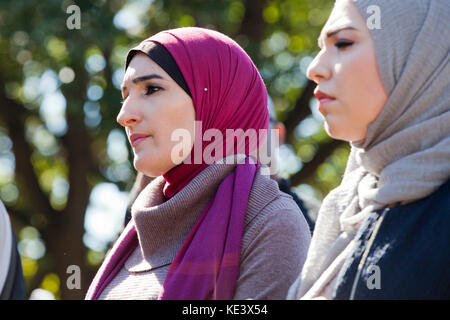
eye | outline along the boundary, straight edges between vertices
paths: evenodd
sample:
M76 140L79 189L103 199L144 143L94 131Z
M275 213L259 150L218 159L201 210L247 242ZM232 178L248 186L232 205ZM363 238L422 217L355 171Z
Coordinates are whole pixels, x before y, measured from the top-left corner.
M158 91L162 90L162 88L154 85L147 85L145 91L145 95L150 95Z
M346 40L339 40L335 45L338 49L342 49L350 46L353 45L354 42Z

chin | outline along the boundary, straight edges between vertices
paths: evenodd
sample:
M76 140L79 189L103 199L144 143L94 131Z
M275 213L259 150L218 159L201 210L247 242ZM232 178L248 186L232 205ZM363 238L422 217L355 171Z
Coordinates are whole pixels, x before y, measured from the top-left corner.
M335 139L338 139L338 136L335 127L331 125L326 121L325 120L324 128L327 134L331 137Z
M353 141L352 139L352 135L347 132L344 131L346 130L339 130L339 127L337 126L331 125L327 122L325 122L325 130L330 137L337 140L347 141L348 142Z
M158 175L158 170L154 170L156 169L148 166L149 163L154 163L154 161L141 158L137 156L135 156L134 161L134 166L137 171L142 173L150 177L156 177L160 175L159 173Z
M134 162L134 166L136 170L144 174L149 177L157 177L162 175L169 171L175 165L161 165L161 160L159 159L155 159L148 157L139 157L135 154Z

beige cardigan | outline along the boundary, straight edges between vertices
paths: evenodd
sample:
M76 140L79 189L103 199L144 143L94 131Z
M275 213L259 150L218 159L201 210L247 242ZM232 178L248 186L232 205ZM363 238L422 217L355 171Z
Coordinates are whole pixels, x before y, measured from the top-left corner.
M164 179L159 177L152 181L140 194L133 205L132 214L140 244L130 256L120 271L100 295L98 299L156 299L161 291L163 282L171 263L196 220L224 178L234 169L236 165L222 164L212 164L195 177L191 182L172 198L166 201L163 195ZM310 243L310 234L308 226L301 212L291 196L279 191L277 183L269 177L261 174L261 168L257 173L249 197L241 248L240 269L234 299L285 299L288 289L300 272Z

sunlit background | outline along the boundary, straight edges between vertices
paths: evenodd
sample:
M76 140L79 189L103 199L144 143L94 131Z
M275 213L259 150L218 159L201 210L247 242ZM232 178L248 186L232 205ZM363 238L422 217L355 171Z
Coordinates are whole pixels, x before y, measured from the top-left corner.
M345 144L332 141L323 130L323 120L312 97L312 87L304 75L317 50L316 40L334 2L325 0L168 1L121 0L105 1L10 1L0 3L0 197L9 211L18 240L29 298L79 299L83 297L89 283L111 244L122 230L129 192L136 174L132 164L132 153L123 130L115 121L120 105L120 87L124 74L123 68L127 51L146 37L160 30L185 26L203 26L223 32L237 40L254 60L262 75L275 104L278 119L286 124L288 142L280 148L280 176L290 177L297 193L320 200L326 193L337 185L344 170L348 149ZM70 264L81 265L84 279L81 290L67 290L65 268ZM66 8L73 3L81 8L81 29L69 30L66 26Z

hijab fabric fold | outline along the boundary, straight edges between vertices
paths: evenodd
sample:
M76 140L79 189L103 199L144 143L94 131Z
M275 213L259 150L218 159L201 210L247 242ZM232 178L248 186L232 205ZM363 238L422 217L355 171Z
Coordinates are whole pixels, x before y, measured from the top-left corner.
M190 155L189 163L184 163L172 169L163 175L167 183L164 189L165 197L170 198L185 186L194 177L208 165L205 161L203 154L208 145L221 145L223 157L234 154L249 154L264 141L265 135L257 135L257 141L245 140L245 146L227 145L225 141L231 137L226 130L259 130L268 128L269 118L267 107L267 92L263 81L256 67L248 56L237 43L228 37L216 31L201 28L187 27L161 32L145 41L153 41L163 45L173 57L181 71L191 92L196 114L196 121L201 121L201 128L196 126L194 145ZM219 141L210 141L202 138L206 131L215 129L219 131L223 140ZM219 161L222 157L215 155L214 160Z
M217 191L201 214L173 261L163 284L163 290L160 295L159 299L233 299L239 270L240 248L248 199L255 175L259 165L249 154L255 151L264 140L266 135L257 135L256 142L248 139L240 146L236 143L226 144L229 137L226 130L267 130L269 118L267 107L267 93L264 83L252 61L241 47L231 39L216 31L200 28L189 27L163 31L145 40L130 52L138 50L144 52L150 41L164 46L176 62L191 93L197 121L201 122L201 129L196 128L193 148L187 162L182 163L163 175L166 182L164 189L165 196L168 202L199 173L211 163L223 161L225 158L240 159L235 169L220 184ZM97 274L87 294L86 299L96 299L115 275L139 242L132 219L116 243ZM208 162L202 157L205 149L212 142L201 138L208 129L214 129L222 135L223 139L211 140L220 152L210 153L213 159Z
M216 193L198 219L171 265L164 281L163 291L160 295L160 299L205 300L210 299L229 300L233 298L236 283L239 273L239 264L241 240L244 227L244 219L247 207L247 202L257 166L248 162L237 166L220 185Z
M370 16L368 7L375 5L380 8L381 28L370 30L374 43L378 69L385 89L389 98L377 119L368 126L367 135L364 140L351 143L351 150L342 182L326 196L320 208L312 241L302 273L290 289L288 299L309 299L322 295L332 299L337 278L345 261L354 250L355 236L362 223L372 211L408 203L427 197L450 178L450 68L449 64L450 42L450 2L435 0L407 0L403 1L373 0L353 0L366 21Z

